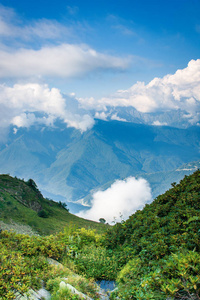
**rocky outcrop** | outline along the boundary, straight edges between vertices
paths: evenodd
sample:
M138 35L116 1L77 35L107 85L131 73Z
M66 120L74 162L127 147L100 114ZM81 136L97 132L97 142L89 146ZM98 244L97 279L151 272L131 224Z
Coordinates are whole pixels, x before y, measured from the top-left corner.
M16 293L16 296L15 300L39 300L43 299L45 300L49 300L51 299L51 295L46 289L42 288L40 290L36 291L35 291L31 289L29 290L28 294L23 296L19 294Z

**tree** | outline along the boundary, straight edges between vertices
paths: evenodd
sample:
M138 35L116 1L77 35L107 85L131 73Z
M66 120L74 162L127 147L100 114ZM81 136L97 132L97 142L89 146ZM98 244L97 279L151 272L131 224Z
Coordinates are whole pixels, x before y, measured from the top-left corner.
M36 192L38 189L37 185L33 179L29 179L26 183L27 183L27 185L34 189Z
M69 212L69 209L67 208L67 204L64 202L59 201L58 204L58 205Z
M100 218L99 221L100 223L105 224L106 222L107 221L103 218Z

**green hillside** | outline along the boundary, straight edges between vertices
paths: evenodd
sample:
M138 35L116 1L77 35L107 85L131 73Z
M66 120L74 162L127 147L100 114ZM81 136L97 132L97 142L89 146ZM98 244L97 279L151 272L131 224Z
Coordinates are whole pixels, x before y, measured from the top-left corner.
M60 202L58 203L52 200L44 198L38 189L34 181L30 179L30 180L26 182L17 178L14 178L8 175L0 175L0 221L7 223L13 223L11 222L19 223L23 225L28 225L40 234L45 235L52 234L63 230L64 227L72 225L78 228L83 228L81 227L96 229L97 231L101 231L107 226L105 225L80 218L68 212L67 208L64 203Z
M144 209L133 214L126 222L117 224L106 233L105 243L108 249L112 249L114 252L119 251L124 253L124 256L129 255L130 259L118 275L119 293L120 299L161 299L166 300L166 296L171 296L167 299L199 299L200 291L200 171L198 170L191 175L187 176L177 184L172 182L172 188L163 194L157 197L151 204L147 204Z
M143 209L130 216L128 220L109 227L99 235L91 229L66 227L62 232L47 236L32 236L4 231L1 232L0 247L3 254L0 258L0 278L4 279L0 283L0 290L4 300L17 298L15 293L26 294L30 287L37 290L41 285L42 278L45 288L52 294L53 300L78 299L82 298L71 294L67 288L62 289L60 283L63 279L94 299L103 299L94 283L94 280L117 280L117 290L113 291L109 299L132 300L200 300L200 170L197 171L181 180L179 184L172 183L172 188L155 199L151 204L147 204ZM2 210L1 218L8 221L11 215L16 222L29 211L33 211L32 221L36 222L35 228L42 232L40 221L42 219L45 230L53 230L50 223L44 223L50 220L58 224L62 216L71 215L57 203L44 199L38 190L33 181L26 182L3 175L0 182L2 207L7 208ZM63 266L56 268L49 265L49 258L59 261ZM82 224L95 224L102 228L100 224L82 220L77 217L77 226L81 227L81 222L87 222ZM44 210L48 216L39 217L38 213ZM16 203L24 209L19 209ZM22 220L25 224L27 219ZM18 216L15 210L19 212Z
M124 223L115 225L110 232L111 236L108 240L109 246L115 248L119 245L129 246L133 247L135 254L140 254L144 246L145 246L147 252L146 256L150 259L154 259L157 255L161 257L167 254L171 251L173 245L178 247L185 246L191 250L195 248L196 250L200 251L200 171L196 171L191 175L186 177L178 184L172 183L173 187L162 195L158 196L151 204L146 204L143 210L137 212L130 216L128 220ZM158 255L155 251L155 244L159 246ZM114 236L115 231L118 233Z

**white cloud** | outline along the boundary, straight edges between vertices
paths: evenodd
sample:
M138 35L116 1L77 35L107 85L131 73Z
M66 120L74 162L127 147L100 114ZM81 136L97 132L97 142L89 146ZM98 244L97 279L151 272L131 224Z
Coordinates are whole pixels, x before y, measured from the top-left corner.
M96 112L95 115L96 120L97 119L101 119L102 120L107 121L107 119L108 115L104 112Z
M154 121L152 125L157 126L167 126L167 123L165 122L160 122L159 120L155 120L157 121Z
M111 117L111 120L115 120L125 122L127 122L127 120L123 118L120 118L117 114L116 112L115 115L114 113Z
M154 78L150 83L146 84L143 82L138 82L130 88L126 90L119 90L113 95L96 100L93 98L86 99L80 98L78 100L83 107L92 108L98 108L98 110L106 110L106 107L134 107L138 112L144 113L163 112L173 110L180 110L186 113L185 116L192 125L200 119L199 113L200 109L200 59L197 60L191 60L185 69L179 70L173 75L167 75L162 78Z
M100 53L85 45L79 45L61 44L63 45L48 47L44 47L39 50L22 49L14 51L0 51L0 77L4 78L8 77L10 78L14 77L19 78L24 77L39 76L70 77L79 76L95 70L108 69L126 69L130 60L107 55Z
M137 210L142 208L146 203L152 200L151 190L149 185L147 181L143 178L135 179L134 177L130 177L124 180L116 180L111 186L111 187L104 191L99 191L93 194L92 206L89 210L85 211L81 211L78 215L84 218L96 221L100 218L104 218L107 222L111 223L115 218L118 222L121 220L120 215L122 215L124 220L125 220L132 214Z
M26 21L16 14L14 10L0 5L0 36L1 40L0 55L0 78L25 78L45 76L50 77L62 77L66 78L71 77L81 76L86 73L98 70L124 70L129 66L130 58L123 58L102 53L84 44L74 44L77 39L80 43L80 31L85 30L83 25L79 23L68 25L60 23L55 20L41 19ZM77 7L68 7L71 13L75 13Z
M54 88L50 89L47 85L41 85L36 83L34 84L17 84L12 87L9 87L5 85L0 85L0 113L1 123L0 127L5 128L12 124L18 127L29 127L36 123L41 123L49 126L53 124L56 119L59 118L65 122L68 127L73 127L82 131L84 131L93 126L94 122L93 118L86 112L78 109L78 104L76 99L66 98L63 97L58 89Z

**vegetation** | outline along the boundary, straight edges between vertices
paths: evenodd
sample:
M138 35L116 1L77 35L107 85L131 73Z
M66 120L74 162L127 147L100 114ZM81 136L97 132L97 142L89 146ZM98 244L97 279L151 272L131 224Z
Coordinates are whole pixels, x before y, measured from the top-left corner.
M36 184L31 178L26 182L17 178L13 178L8 175L0 175L0 221L7 223L14 221L14 222L31 226L33 229L41 235L55 234L55 233L63 230L63 228L72 224L78 228L90 228L95 229L99 232L102 232L107 225L102 224L79 218L69 212L65 203L61 202L56 202L47 198L44 198L38 189Z
M103 218L101 218L100 217L99 222L105 224L106 222L107 221Z
M43 280L47 289L51 291L52 299L79 299L79 296L73 296L65 284L61 287L60 283L63 279L94 299L99 299L99 293L93 281L103 279L116 280L118 289L110 295L110 299L161 300L184 300L188 299L195 300L200 299L200 171L196 171L193 175L187 176L178 184L173 183L171 189L164 194L157 197L152 203L145 206L143 210L138 211L127 220L110 227L103 224L97 223L102 228L107 228L105 232L100 231L75 225L68 225L62 231L46 236L29 236L5 231L1 232L0 246L2 251L0 270L0 289L3 299L13 299L17 292L24 295L30 288L37 289ZM65 214L69 214L63 206L52 202L52 206L46 206L49 202L44 199L39 203L49 214L46 218L37 216L41 222L48 221L56 210ZM1 201L8 212L13 203L13 199L0 180L0 187L5 201ZM63 267L56 267L49 264L46 258L53 259L61 263ZM49 223L43 223L44 227ZM26 184L27 188L33 189ZM31 209L25 206L27 210Z
M74 297L68 289L60 289L59 283L64 280L94 299L98 299L98 293L97 288L93 282L82 277L76 274L64 265L56 266L49 264L47 258L54 258L61 261L65 258L71 257L72 250L69 243L65 243L70 239L63 233L58 236L36 237L4 231L1 234L0 247L2 251L2 254L0 258L0 294L3 300L11 299L15 299L16 295L22 295L28 292L31 288L35 290L41 287L42 281L45 282L47 289L51 291L53 299L79 299L79 297Z
M200 171L196 171L193 175L187 176L178 184L173 183L173 188L162 195L157 197L150 205L146 205L142 211L138 211L125 222L121 224L117 224L107 232L105 239L105 244L107 248L116 251L120 251L125 254L128 249L133 249L130 253L131 258L118 275L118 296L122 299L158 299L160 300L172 297L168 299L200 299Z

